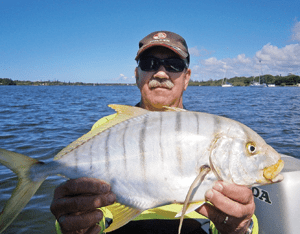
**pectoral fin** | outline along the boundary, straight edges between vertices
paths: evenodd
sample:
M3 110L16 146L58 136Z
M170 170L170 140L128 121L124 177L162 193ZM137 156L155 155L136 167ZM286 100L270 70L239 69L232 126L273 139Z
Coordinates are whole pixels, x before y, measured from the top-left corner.
M203 165L200 169L200 173L199 174L194 181L190 187L185 200L184 203L181 213L180 223L179 226L178 233L180 234L184 217L185 213L186 215L188 205L189 203L192 199L199 186L200 186L206 175L210 172L211 168L207 165ZM178 213L176 216L178 215L178 217L179 217ZM199 208L201 206L200 204Z
M206 201L200 201L202 202L190 203L188 206L186 211L184 215L186 215L194 211L199 208L206 203L204 202ZM182 210L176 214L175 218L181 217L182 215L182 211L184 210Z
M113 221L110 226L106 229L105 228L105 232L110 232L115 230L123 226L132 220L140 214L142 213L142 210L137 209L123 205L119 203L114 203L113 205L107 206L107 209L112 213L113 217Z

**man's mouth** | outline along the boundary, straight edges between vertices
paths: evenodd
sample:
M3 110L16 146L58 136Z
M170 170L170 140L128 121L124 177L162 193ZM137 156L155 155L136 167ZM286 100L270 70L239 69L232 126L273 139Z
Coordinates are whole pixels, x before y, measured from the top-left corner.
M150 89L159 88L161 88L172 89L174 86L173 82L169 79L162 79L158 78L154 78L150 80L149 85Z

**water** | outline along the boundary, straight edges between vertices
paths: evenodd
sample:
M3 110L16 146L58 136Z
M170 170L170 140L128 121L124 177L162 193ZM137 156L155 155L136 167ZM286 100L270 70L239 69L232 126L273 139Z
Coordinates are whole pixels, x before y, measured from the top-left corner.
M45 162L50 161L63 148L90 130L93 124L102 117L115 112L106 106L108 104L121 104L134 105L140 100L139 91L135 86L77 86L73 87L65 86L0 86L0 147L21 153ZM248 87L223 88L219 87L189 87L184 94L184 104L187 109L206 112L224 116L237 120L247 125L256 131L273 147L281 153L300 158L300 88L294 87L283 87L256 89ZM22 212L4 233L55 233L54 225L55 219L49 209L55 187L64 181L64 178L54 176L47 179ZM16 184L16 175L0 164L0 207L3 208L4 203L10 196Z

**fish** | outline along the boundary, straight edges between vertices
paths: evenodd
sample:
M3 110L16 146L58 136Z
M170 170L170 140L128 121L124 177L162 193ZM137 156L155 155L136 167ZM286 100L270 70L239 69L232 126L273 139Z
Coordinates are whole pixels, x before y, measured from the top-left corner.
M180 234L184 215L200 206L205 200L204 195L206 191L212 187L215 181L220 180L240 185L253 186L269 184L282 181L283 177L280 173L283 168L284 163L279 153L269 145L254 131L240 122L224 117L211 114L184 110L179 108L165 107L165 111L149 111L141 108L123 105L112 104L108 105L117 112L116 117L84 135L60 151L51 162L45 163L18 153L0 148L0 162L17 174L18 178L18 183L11 197L6 203L0 216L0 232L4 231L26 205L46 178L53 175L59 175L71 179L83 177L97 178L111 185L111 190L116 196L117 202L107 208L113 213L113 223L104 231L109 232L119 228L133 219L146 210L160 206L175 203L182 204L182 210L176 215L181 217L178 232Z

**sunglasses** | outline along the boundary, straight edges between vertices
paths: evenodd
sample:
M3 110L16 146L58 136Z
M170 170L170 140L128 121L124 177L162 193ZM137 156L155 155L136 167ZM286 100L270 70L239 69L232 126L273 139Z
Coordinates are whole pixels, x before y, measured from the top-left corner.
M173 58L161 59L154 57L144 57L146 58L141 58L138 62L138 66L144 71L157 71L162 64L168 72L181 72L186 68L188 67L187 61L184 60L179 58Z

